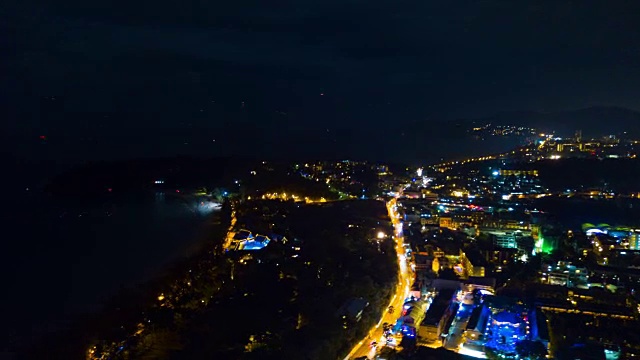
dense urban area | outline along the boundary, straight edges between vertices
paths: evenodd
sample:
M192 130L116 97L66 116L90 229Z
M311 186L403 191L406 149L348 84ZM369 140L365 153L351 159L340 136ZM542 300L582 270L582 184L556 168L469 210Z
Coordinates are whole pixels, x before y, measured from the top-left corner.
M78 322L74 329L33 349L34 355L68 354L89 359L167 359L179 358L252 359L436 359L459 358L518 359L629 359L640 355L640 337L634 331L639 325L640 223L640 161L636 158L640 143L622 134L584 140L579 130L570 138L514 126L493 127L489 124L468 130L479 136L515 135L527 137L527 144L508 152L418 166L408 166L345 160L283 163L258 160L228 167L224 178L213 184L194 185L207 171L190 172L189 181L177 179L181 170L200 167L193 163L178 170L173 162L167 171L127 172L128 178L104 177L87 168L73 175L101 178L92 192L116 192L132 178L154 193L190 197L219 208L215 215L208 249L177 265L167 275L139 288L126 290L101 312ZM68 176L51 189L63 192Z

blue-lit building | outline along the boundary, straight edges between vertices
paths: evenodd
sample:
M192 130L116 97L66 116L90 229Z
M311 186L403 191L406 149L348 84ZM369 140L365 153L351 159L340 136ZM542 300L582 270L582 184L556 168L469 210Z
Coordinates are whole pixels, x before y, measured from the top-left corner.
M506 356L516 356L516 344L521 341L526 340L529 330L529 325L526 314L524 314L504 309L492 314L485 327L485 347L493 350L499 354Z
M425 317L427 308L429 303L423 300L410 300L405 303L402 310L402 315L398 320L395 328L395 332L411 338L415 338L417 334L417 330Z
M516 299L502 297L488 296L483 304L473 311L465 331L466 336L465 348L480 352L491 352L503 358L516 358L518 344L523 341L539 341L548 348L549 341L545 317Z

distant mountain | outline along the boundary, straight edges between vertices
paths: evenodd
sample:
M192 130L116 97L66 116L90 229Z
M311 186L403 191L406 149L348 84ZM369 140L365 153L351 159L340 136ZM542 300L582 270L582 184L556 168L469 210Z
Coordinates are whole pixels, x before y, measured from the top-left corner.
M467 123L470 127L490 123L494 125L512 125L532 127L536 128L543 132L552 130L561 135L571 135L577 130L582 130L584 137L598 137L610 134L619 134L626 131L630 135L640 136L640 112L625 108L609 106L596 106L582 109L547 113L530 111L510 112L503 112L490 117L475 119L465 119L458 122Z

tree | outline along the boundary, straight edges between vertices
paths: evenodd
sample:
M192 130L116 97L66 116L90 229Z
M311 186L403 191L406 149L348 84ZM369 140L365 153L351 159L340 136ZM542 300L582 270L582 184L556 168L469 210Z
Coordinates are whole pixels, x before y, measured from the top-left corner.
M132 358L147 359L167 359L171 358L171 355L179 351L184 347L180 335L175 332L168 329L157 329L146 334L141 340L132 353Z
M227 193L224 189L217 187L218 188L214 188L211 193L213 198L218 202L222 203Z

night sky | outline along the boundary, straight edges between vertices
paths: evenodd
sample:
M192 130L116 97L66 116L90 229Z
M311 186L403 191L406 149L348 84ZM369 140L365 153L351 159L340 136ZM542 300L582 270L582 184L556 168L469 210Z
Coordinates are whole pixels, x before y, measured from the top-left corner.
M268 1L72 0L60 1L7 0L0 5L2 64L3 79L0 86L5 150L17 157L55 157L61 161L172 155L179 153L203 155L318 156L374 158L402 161L403 157L433 158L447 155L435 139L437 122L487 116L504 111L557 111L605 104L640 109L640 2L636 1L335 1Z

